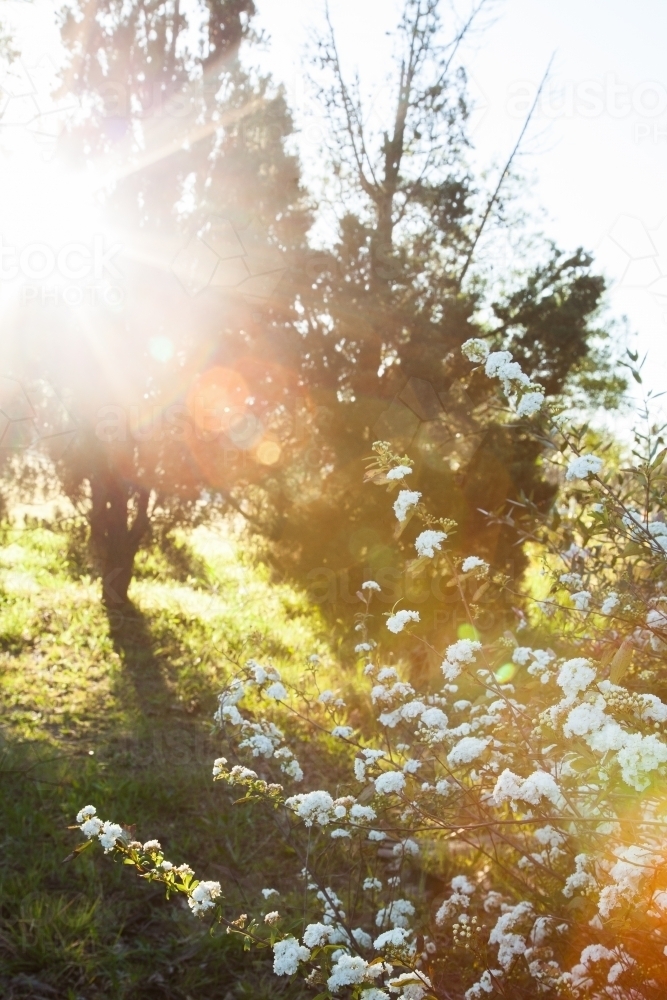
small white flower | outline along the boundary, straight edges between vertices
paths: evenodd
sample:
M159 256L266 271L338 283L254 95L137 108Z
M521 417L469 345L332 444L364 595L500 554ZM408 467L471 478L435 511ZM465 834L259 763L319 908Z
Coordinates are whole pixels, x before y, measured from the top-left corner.
M278 681L270 685L266 690L267 697L277 700L286 700L287 696L287 691L282 683Z
M604 601L601 606L601 613L609 616L619 604L619 598L617 593L611 592Z
M386 620L386 627L392 632L396 634L402 631L409 621L413 621L417 622L421 620L418 612L407 610L400 610Z
M310 951L307 947L300 945L294 937L288 937L273 944L274 959L273 968L276 975L287 976L297 973L299 962L306 961L310 958Z
M80 810L77 814L76 819L77 824L81 824L85 822L95 816L97 811L95 807L91 805L87 805Z
M375 789L378 794L389 794L401 792L405 786L405 778L402 772L394 771L381 773L375 780Z
M331 821L334 808L334 803L330 794L323 790L316 790L308 793L302 793L288 798L285 802L286 807L293 810L304 822L307 827L311 827L315 823L321 826L325 826Z
M349 739L352 735L354 731L353 727L347 726L337 726L332 730L331 735L335 737L345 739Z
M379 584L373 580L369 580L362 583L361 588L362 590L375 591L380 592L381 588Z
M422 531L415 540L415 549L420 557L434 558L435 550L440 550L442 542L447 539L447 534L442 531L429 530Z
M392 481L397 480L402 480L407 475L412 474L412 470L409 466L401 465L391 469L386 476L387 479Z
M481 643L477 640L461 639L447 647L445 658L441 666L445 678L449 681L455 680L461 672L464 666L475 662L476 654L482 647Z
M422 496L421 492L405 490L401 490L398 495L393 505L396 516L399 522L405 521L411 508L417 505Z
M252 659L250 659L247 664L248 669L250 670L253 676L255 683L262 685L268 678L267 672L263 666Z
M386 907L381 908L376 915L376 925L379 929L387 925L395 927L409 928L410 919L415 913L415 907L410 901L403 899L396 899Z
M280 765L281 771L296 782L301 782L304 776L302 768L296 759L292 758L291 760L285 761Z
M537 413L543 406L545 399L544 393L539 391L531 391L524 394L521 398L517 407L517 413L519 417L530 417Z
M236 784L250 781L257 780L258 776L254 770L240 765L235 765L229 773L229 779L231 784Z
M354 824L370 822L376 819L376 812L372 807L363 805L355 802L350 809L350 821Z
M383 887L382 883L379 879L372 877L367 877L364 881L361 888L365 891L380 891Z
M508 351L498 351L487 354L485 365L485 372L488 377L494 377L498 376L500 370L512 362L512 354Z
M478 338L471 338L462 344L461 350L465 357L472 362L480 363L485 362L489 354L489 348L485 341Z
M593 455L581 455L571 459L568 465L565 477L567 481L571 481L581 479L587 479L590 474L596 475L600 472L604 464L600 457Z
M224 705L219 708L214 717L219 722L228 722L232 725L239 726L243 724L244 720L239 711L236 705Z
M596 673L590 661L582 657L577 657L563 663L556 679L557 684L561 687L566 697L573 699L582 691L589 687L595 678Z
M404 947L408 942L412 933L404 928L395 928L384 932L377 937L374 942L374 946L376 950L381 950L388 947L399 948Z
M280 919L280 915L279 911L271 911L265 915L264 920L265 923L270 926L276 924Z
M106 853L112 850L115 845L117 840L122 836L123 830L121 826L109 821L105 821L99 834L98 837Z
M452 749L447 756L448 764L452 767L467 764L478 758L483 753L491 739L481 739L477 737L467 736L460 740Z
M273 896L279 896L280 894L276 889L272 888L265 888L261 890L261 892L265 900Z
M584 590L571 595L572 600L576 609L579 611L584 611L588 610L592 595L589 591Z
M97 816L93 816L80 824L80 828L85 837L91 839L99 834L103 826L102 821Z
M335 993L344 987L367 981L382 973L382 967L372 966L361 957L353 956L341 951L332 966L331 974L327 981L327 985L330 991Z
M188 904L195 915L201 915L215 906L214 900L221 896L221 888L220 883L213 881L200 881L193 890L188 900Z
M372 937L361 928L355 928L351 930L351 935L360 948L369 949L372 947ZM370 991L365 991L363 995L365 1000L373 1000L370 996L371 993L380 993L383 997L387 996L380 991L371 989Z
M476 556L470 556L463 560L461 568L463 573L467 573L475 569L479 569L485 572L489 569L489 564L484 560Z

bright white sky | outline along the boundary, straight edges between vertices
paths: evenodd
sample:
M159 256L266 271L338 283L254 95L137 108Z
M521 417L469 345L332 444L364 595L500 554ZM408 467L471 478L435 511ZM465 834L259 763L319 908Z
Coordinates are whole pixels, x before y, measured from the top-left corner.
M567 249L582 245L593 250L614 284L610 301L615 315L627 314L639 349L650 353L645 368L645 384L656 393L667 389L667 79L664 40L667 35L667 3L662 0L507 0L497 4L494 23L472 45L468 62L472 94L477 103L473 136L480 164L502 163L522 126L521 113L512 105L518 88L537 85L554 50L553 83L541 107L522 165L535 179L535 198L547 212L546 230ZM313 171L323 124L307 92L304 49L309 30L322 23L323 0L258 0L259 22L271 40L259 59L285 85L300 128L302 158ZM347 69L358 70L369 87L377 91L387 70L390 42L385 33L394 27L399 0L330 0L330 11ZM20 24L23 61L29 68L53 57L57 43L52 0L6 0L2 8Z

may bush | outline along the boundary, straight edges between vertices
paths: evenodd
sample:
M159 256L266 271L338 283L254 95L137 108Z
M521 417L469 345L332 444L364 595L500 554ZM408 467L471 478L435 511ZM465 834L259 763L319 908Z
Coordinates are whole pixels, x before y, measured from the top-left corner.
M662 514L665 452L657 427L638 434L635 466L625 471L586 449L590 434L552 406L506 351L490 352L482 340L464 344L465 356L498 381L509 403L505 416L545 442L553 474L562 482L558 504L545 516L525 501L521 523L540 572L522 586L493 572L479 556L454 557L447 545L456 526L424 509L419 490L411 488L412 461L378 442L368 478L391 493L398 534L415 528L413 574L427 563L455 592L468 622L442 651L419 639L420 613L398 606L383 618L372 613L378 582L363 583L356 625L360 683L342 698L330 666L313 656L297 682L289 684L271 664L243 663L220 696L216 719L229 749L213 765L213 778L238 788L241 801L263 800L294 860L293 872L266 870L266 887L251 914L229 913L223 887L167 860L156 840L141 843L119 825L98 818L94 806L83 807L76 820L86 839L76 853L99 841L104 851L186 899L192 912L242 936L247 947L272 947L276 976L301 976L321 997L351 995L364 1000L509 997L659 998L667 995L667 800L664 791L667 772L666 705L661 701L659 667L667 647L667 596L664 592L667 527ZM387 647L408 635L424 643L433 670L418 691ZM501 590L510 592L517 620L514 632L483 613Z

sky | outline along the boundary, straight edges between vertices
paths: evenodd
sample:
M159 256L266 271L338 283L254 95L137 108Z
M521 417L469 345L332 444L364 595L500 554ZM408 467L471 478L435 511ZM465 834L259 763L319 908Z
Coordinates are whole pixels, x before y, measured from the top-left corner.
M627 316L635 347L648 355L644 370L645 387L657 394L667 388L667 70L663 41L667 34L667 2L659 0L498 0L484 30L470 42L465 59L476 109L471 124L477 164L490 167L504 162L521 129L526 106L553 55L551 76L527 138L520 166L534 181L532 199L547 215L542 227L565 248L583 247L592 250L611 282L610 307L616 317ZM324 0L258 0L258 25L266 31L267 43L253 58L283 82L299 128L299 145L306 172L316 173L319 144L326 126L308 88L305 51L309 34L323 22ZM381 105L392 42L387 33L395 26L399 0L330 0L329 7L346 73L358 71L365 86ZM47 76L58 55L53 0L4 0L3 9L18 26L23 65L32 81ZM49 143L48 128L27 125L29 98L13 83L15 124L5 116L0 122L3 131L10 129L45 162ZM21 130L21 106L26 123Z
M635 349L650 353L644 369L645 387L657 393L667 389L667 69L663 40L667 35L667 4L660 0L507 0L494 7L494 16L469 47L467 60L471 93L478 107L472 122L477 161L482 165L503 164L521 130L527 96L534 93L553 54L551 78L529 133L520 166L534 181L533 199L546 212L545 230L565 247L591 249L613 285L610 295L611 312L618 317L627 315ZM311 0L258 0L260 23L272 40L262 60L283 83L303 131L302 146L307 153L315 149L321 125L308 93L303 55L309 32L322 23L323 3ZM348 73L357 69L371 92L381 88L391 44L386 34L395 25L397 5L393 0L330 0L329 10Z

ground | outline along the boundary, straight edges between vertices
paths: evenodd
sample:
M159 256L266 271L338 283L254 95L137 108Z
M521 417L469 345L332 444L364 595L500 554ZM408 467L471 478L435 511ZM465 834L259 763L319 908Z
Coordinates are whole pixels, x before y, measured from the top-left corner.
M178 539L166 556L155 548L141 555L129 613L109 619L99 601L99 585L82 572L76 533L29 527L5 527L0 550L0 752L2 865L0 869L0 993L9 1000L179 998L231 1000L295 995L296 987L272 976L268 953L244 953L234 939L197 921L179 901L165 901L163 892L96 851L63 863L82 836L69 828L79 807L92 802L103 817L135 827L139 839L159 838L173 863L187 862L204 878L219 879L232 908L250 907L266 881L266 871L286 869L270 824L254 806L234 805L226 789L211 781L211 764L221 747L211 722L217 694L237 657L261 656L287 672L297 670L311 652L325 653L324 627L309 602L294 589L271 580L248 546L238 546L229 531L202 529Z

